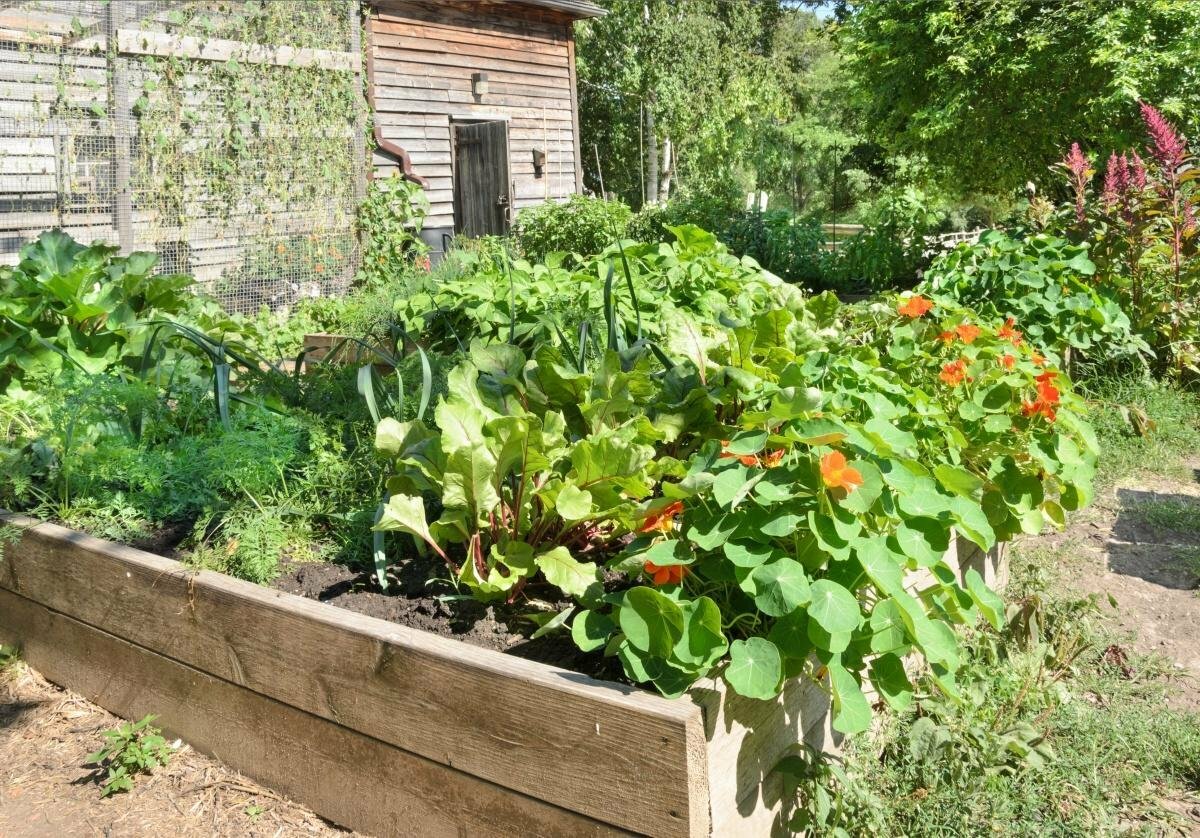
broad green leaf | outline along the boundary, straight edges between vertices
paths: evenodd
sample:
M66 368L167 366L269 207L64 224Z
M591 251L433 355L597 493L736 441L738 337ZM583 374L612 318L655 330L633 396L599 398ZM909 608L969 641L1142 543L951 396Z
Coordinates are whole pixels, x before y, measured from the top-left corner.
M579 613L573 621L571 631L572 637L577 646L584 652L589 652L601 648L616 629L616 625L607 615L591 610L586 610Z
M593 499L591 493L569 483L563 486L555 500L555 509L565 522L572 523L586 519L594 512Z
M792 559L781 558L755 568L751 574L756 592L755 603L760 611L769 616L781 617L809 602L810 588L808 579L801 565Z
M769 640L759 637L752 637L745 640L735 640L730 646L729 652L730 662L724 673L725 679L737 693L746 697L765 700L773 699L779 692L783 677L782 660L778 649Z
M724 554L731 563L739 567L748 568L754 568L763 564L774 555L775 551L770 545L766 545L753 543L745 544L737 542L726 542L723 547Z
M435 543L428 526L423 498L404 495L393 495L384 506L380 519L373 529L384 531L399 531L408 533L431 545Z
M766 431L757 431L753 432L741 432L733 436L726 449L727 453L740 456L758 454L763 448L769 436Z
M796 610L775 621L767 637L778 649L785 658L794 659L805 659L813 649L813 644L808 634L808 615L802 610Z
M870 650L875 653L885 653L905 649L909 644L905 623L900 608L894 599L889 598L877 602L871 613L869 623L871 631Z
M678 604L650 587L635 587L625 592L619 605L618 624L631 644L638 649L663 658L668 656L682 635L684 622L682 610Z
M832 725L835 730L847 735L863 732L870 727L872 716L871 710L859 683L853 675L845 669L840 661L835 659L827 663L833 700L833 720Z
M706 670L723 657L728 649L728 642L722 631L722 622L720 609L713 600L704 595L694 600L684 600L680 604L684 619L684 628L683 635L676 645L674 652L676 659L700 670Z
M808 610L810 618L831 634L853 631L861 625L862 617L858 601L851 592L841 585L826 579L819 579L810 586L811 600Z
M978 572L975 568L970 568L966 571L965 578L966 586L971 598L988 621L996 630L1000 630L1003 624L1005 611L1004 602L997 594L988 587Z
M595 564L577 562L566 547L560 546L536 556L534 560L548 581L570 596L582 598L589 586L600 581L599 569Z
M977 500L980 498L984 484L983 480L965 469L945 464L940 464L934 468L934 475L943 488L952 493Z
M890 595L902 590L903 582L903 575L900 564L887 547L882 537L877 536L872 538L861 538L853 541L852 546L857 560L877 588L885 594Z
M932 518L910 518L898 525L893 535L901 552L915 561L919 566L928 567L941 560L949 548L950 531L949 527Z
M878 692L894 710L903 710L911 705L913 698L913 688L902 661L896 654L882 654L873 659L869 666L870 679Z

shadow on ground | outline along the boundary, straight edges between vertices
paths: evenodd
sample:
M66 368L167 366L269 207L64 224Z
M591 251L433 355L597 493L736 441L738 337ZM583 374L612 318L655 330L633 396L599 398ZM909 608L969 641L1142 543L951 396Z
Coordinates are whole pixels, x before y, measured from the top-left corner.
M1179 590L1191 590L1200 586L1200 497L1121 488L1117 493L1119 512L1112 529L1112 538L1107 542L1108 564L1113 573L1136 577L1163 587Z

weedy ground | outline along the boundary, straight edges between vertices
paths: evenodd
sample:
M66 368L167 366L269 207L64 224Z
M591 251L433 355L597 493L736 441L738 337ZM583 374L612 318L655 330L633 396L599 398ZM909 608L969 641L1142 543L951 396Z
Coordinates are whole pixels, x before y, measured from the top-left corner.
M821 790L801 798L820 834L864 834L870 831L911 836L1007 835L1200 835L1200 397L1167 388L1120 381L1099 394L1094 419L1106 454L1096 503L1062 532L1029 537L1014 545L1008 596L1011 620L1006 631L981 633L970 639L968 661L961 679L967 699L961 705L929 695L904 715L890 715L878 730L847 747L844 764L823 770Z

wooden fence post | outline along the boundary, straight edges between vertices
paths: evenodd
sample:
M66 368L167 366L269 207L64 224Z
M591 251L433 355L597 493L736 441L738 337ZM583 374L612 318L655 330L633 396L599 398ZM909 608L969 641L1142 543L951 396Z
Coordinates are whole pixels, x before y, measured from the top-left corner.
M126 254L135 248L132 224L131 146L133 134L128 75L119 53L117 31L128 16L128 6L118 0L110 0L105 9L111 118L113 145L113 169L112 186L114 214L120 248Z

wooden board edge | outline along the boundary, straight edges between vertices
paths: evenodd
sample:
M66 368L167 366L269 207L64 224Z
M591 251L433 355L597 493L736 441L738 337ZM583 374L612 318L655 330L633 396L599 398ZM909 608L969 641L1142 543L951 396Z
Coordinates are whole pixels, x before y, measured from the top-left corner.
M128 720L154 714L165 731L342 826L378 835L471 835L602 836L632 834L505 788L387 744L149 651L5 590L0 590L0 639L18 644L27 663L49 680Z
M178 561L50 523L0 510L0 526L6 524L132 565L162 574L185 577L192 588L210 587L265 608L288 611L320 623L332 625L449 661L461 666L528 680L550 688L686 725L699 715L688 702L670 700L644 690L599 680L586 675L495 651L361 614L296 595L270 589L213 571L191 569Z

